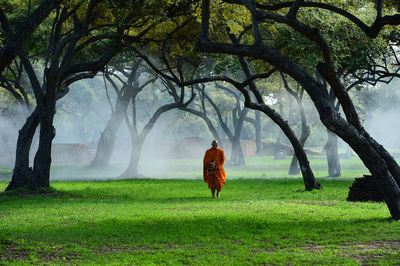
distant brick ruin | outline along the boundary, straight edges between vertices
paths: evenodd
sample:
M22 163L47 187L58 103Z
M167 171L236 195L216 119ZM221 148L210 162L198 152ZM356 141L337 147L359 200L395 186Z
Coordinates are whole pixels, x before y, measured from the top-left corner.
M147 147L144 145L145 152L149 152L154 158L180 159L191 158L202 158L206 149L210 148L212 139L207 139L196 137L190 137L177 140L165 140L155 143L150 143ZM97 146L97 142L87 143L89 144L69 143L53 143L52 150L52 163L58 164L79 163L88 164L93 158L95 154ZM273 142L263 142L263 151L260 155L268 156L275 155L278 151L287 156L293 155L293 147L282 143L278 144ZM15 143L2 146L7 151L0 154L0 164L5 166L12 167L15 157ZM130 145L125 144L127 140L116 144L115 151L112 161L125 161L129 159L130 149ZM256 143L252 140L241 140L242 149L245 157L249 157L256 156ZM225 151L225 156L229 159L232 149L229 139L223 139L221 148ZM32 161L38 145L33 144L30 156ZM310 155L321 155L320 153L316 153L306 149L306 153Z
M69 144L55 143L52 147L52 163L60 163L58 164L65 163L89 163L92 159L94 155L94 154L89 151L88 145L82 144Z

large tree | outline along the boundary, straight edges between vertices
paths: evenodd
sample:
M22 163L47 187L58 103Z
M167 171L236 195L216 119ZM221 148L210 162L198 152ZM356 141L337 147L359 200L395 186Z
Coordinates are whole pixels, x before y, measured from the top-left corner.
M63 3L52 18L52 27L44 45L48 49L43 49L45 65L43 73L44 81L41 83L26 52L22 49L18 54L26 70L34 91L36 102L36 107L19 133L15 164L12 179L7 189L14 189L27 186L35 190L41 187L49 187L50 181L51 149L52 141L55 135L55 129L53 125L56 101L67 93L69 89L69 85L78 80L94 77L107 63L110 59L126 45L140 41L147 32L152 29L157 21L151 15L143 17L141 12L131 13L130 9L137 3L116 6L106 1L98 0L83 1ZM40 122L39 144L34 160L33 169L29 167L29 152L34 132ZM4 30L10 40L15 35L7 23L3 20Z
M375 178L379 188L382 192L391 214L394 219L400 219L400 192L398 184L400 184L400 167L388 152L368 134L362 125L355 107L344 85L340 79L335 64L332 48L324 35L323 30L303 23L299 19L299 11L306 6L316 9L324 8L342 15L357 25L365 34L371 38L377 37L385 25L400 25L400 14L383 14L382 1L376 1L377 14L371 26L366 25L354 15L339 7L327 4L321 4L312 2L296 1L287 4L288 10L284 13L281 7L274 7L257 4L253 1L227 1L237 4L246 8L251 16L252 22L252 32L253 44L224 43L211 41L209 32L210 24L210 0L203 0L202 13L202 29L197 42L198 47L202 52L224 53L242 56L247 56L259 59L269 63L290 76L302 85L315 105L323 124L352 147ZM339 114L329 100L328 93L322 84L300 64L283 55L280 51L273 49L264 43L261 32L260 26L269 22L283 24L309 39L321 56L315 68L328 83L333 90L343 110L345 118Z
M120 177L123 178L134 178L139 176L138 167L142 149L144 142L151 130L155 125L158 119L165 113L174 109L180 108L184 108L192 102L195 96L193 89L188 97L186 97L184 88L165 86L166 93L160 97L163 100L161 104L153 101L149 102L145 102L145 106L142 105L140 109L145 110L150 114L150 118L144 122L145 118L144 116L139 114L139 103L138 99L142 90L145 86L139 83L137 78L131 86L133 93L131 99L131 115L128 115L126 120L131 137L131 150L129 163L127 167ZM171 99L169 101L165 101L167 97ZM138 124L142 120L142 125Z
M131 66L113 66L111 65L107 67L103 74L116 93L117 97L114 106L109 99L112 110L111 116L100 136L97 146L96 153L90 165L92 167L106 167L109 163L111 156L113 152L117 136L116 135L122 123L126 117L128 106L132 99L132 96L136 93L132 84L137 83L142 73L144 73L140 66L141 60L137 60L136 62L132 62ZM141 85L141 87L148 85L148 81L147 83ZM140 91L144 88L140 88L140 87L135 89ZM118 86L118 83L122 83L122 86ZM150 79L149 83L153 81Z
M306 190L320 189L322 186L315 179L313 172L311 168L306 154L303 147L305 145L298 139L286 120L266 103L257 85L254 81L249 81L249 89L256 101L253 101L250 93L246 90L239 86L234 86L245 96L245 106L252 109L261 111L270 118L275 124L279 126L282 131L289 140L294 150L294 155L300 164L299 168L302 174ZM252 75L249 65L247 61L243 56L239 56L239 58L242 68L248 79L251 79ZM267 72L265 77L268 77L274 73L277 69L273 69ZM236 43L238 43L238 39L231 35L231 39Z

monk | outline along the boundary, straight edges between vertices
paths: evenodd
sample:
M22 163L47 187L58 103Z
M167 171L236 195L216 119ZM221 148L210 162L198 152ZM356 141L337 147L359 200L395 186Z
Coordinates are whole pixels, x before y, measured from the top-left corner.
M216 196L220 199L220 192L223 186L226 182L226 174L223 165L225 161L224 151L218 147L218 143L216 140L212 140L212 147L206 151L203 161L203 172L204 182L208 183L208 188L211 188L212 197L215 198L215 191L217 191Z

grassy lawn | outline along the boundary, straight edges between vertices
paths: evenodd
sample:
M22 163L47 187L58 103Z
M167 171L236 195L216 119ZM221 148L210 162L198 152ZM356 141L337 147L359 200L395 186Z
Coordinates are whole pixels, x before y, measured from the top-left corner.
M277 264L281 265L326 264L338 264L355 265L375 264L400 265L400 223L392 220L385 203L352 203L345 200L354 176L359 176L366 171L355 162L348 162L355 167L344 172L345 177L337 179L326 178L324 170L317 170L318 181L325 187L321 191L303 192L304 186L300 177L283 177L286 173L276 165L284 161L275 161L276 168L267 174L258 161L266 161L255 157L246 167L228 170L229 179L222 193L222 199L212 199L205 183L193 176L183 179L148 179L93 181L52 181L53 192L36 196L0 193L0 264L137 264L141 265L156 264L209 264L213 265L230 264ZM184 169L193 167L190 162L181 161ZM8 182L1 181L0 191L4 190ZM272 178L275 170L280 178ZM264 177L258 176L258 172L264 172Z

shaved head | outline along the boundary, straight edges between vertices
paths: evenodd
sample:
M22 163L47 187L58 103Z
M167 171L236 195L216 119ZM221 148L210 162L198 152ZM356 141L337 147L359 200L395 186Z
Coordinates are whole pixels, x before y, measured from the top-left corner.
M215 140L213 140L211 145L212 145L213 148L217 148L218 146L218 142Z

